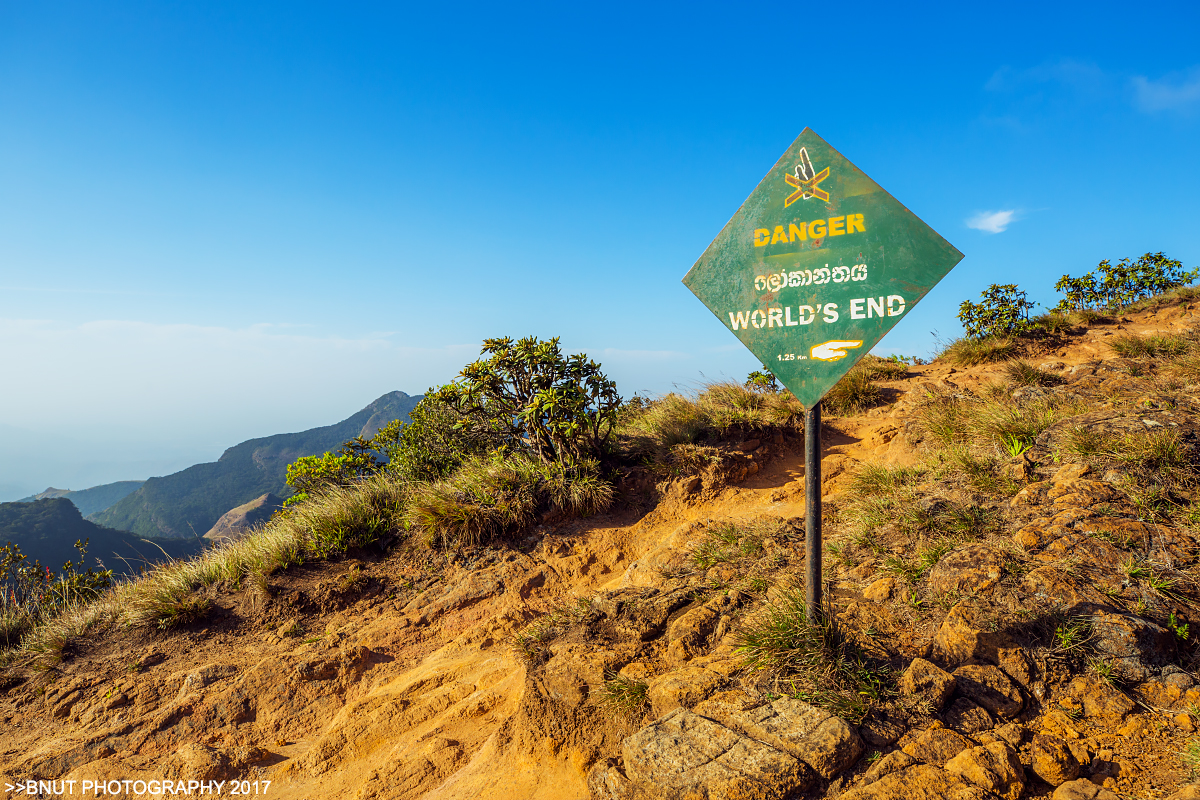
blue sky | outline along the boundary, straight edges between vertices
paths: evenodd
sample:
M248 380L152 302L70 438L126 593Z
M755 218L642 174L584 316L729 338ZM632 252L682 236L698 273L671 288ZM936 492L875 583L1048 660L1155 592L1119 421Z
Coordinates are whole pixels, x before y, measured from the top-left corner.
M809 125L966 254L964 261L876 349L918 355L957 333L956 306L993 282L1018 282L1035 300L1054 305L1053 281L1111 259L1161 250L1196 267L1200 124L1200 11L1195 4L845 4L593 4L29 3L0 0L0 469L0 500L50 484L72 488L168 472L217 455L240 439L332 423L394 388L414 394L452 377L489 335L552 335L600 360L625 393L660 393L720 376L742 377L757 364L679 280L795 136Z

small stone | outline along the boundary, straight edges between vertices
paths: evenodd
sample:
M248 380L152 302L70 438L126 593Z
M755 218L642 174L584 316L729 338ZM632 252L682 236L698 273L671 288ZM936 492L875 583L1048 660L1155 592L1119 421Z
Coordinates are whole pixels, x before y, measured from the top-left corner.
M899 681L899 689L905 694L922 697L928 700L936 712L942 708L957 686L955 677L925 659L915 657Z
M864 598L872 602L880 604L886 603L891 597L896 585L896 579L891 576L885 576L874 581L864 589L863 594Z
M1076 480L1090 473L1091 469L1089 465L1080 463L1074 463L1065 465L1057 470L1051 479L1051 483L1058 484Z
M1045 733L1034 736L1031 747L1031 764L1033 772L1051 786L1057 786L1077 778L1080 773L1080 766L1065 741L1055 736Z
M955 670L954 675L956 679L959 693L967 697L993 714L1006 719L1016 716L1023 709L1024 701L1019 689L1006 674L997 667L980 665L965 665Z
M970 748L960 753L945 764L945 770L1008 800L1018 800L1025 787L1025 774L1015 750L1003 741L992 744Z
M1173 721L1176 726L1177 727L1189 733L1195 731L1195 726L1190 714L1186 713L1181 713L1174 716Z

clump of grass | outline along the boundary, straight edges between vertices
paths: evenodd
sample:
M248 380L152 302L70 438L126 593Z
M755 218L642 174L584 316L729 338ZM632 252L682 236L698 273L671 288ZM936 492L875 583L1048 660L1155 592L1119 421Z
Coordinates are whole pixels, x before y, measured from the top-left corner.
M822 402L823 407L832 415L850 415L859 413L877 404L881 396L882 392L869 371L860 368L856 365L828 392Z
M1110 438L1101 431L1093 427L1081 425L1067 427L1062 433L1060 451L1073 459L1088 463L1093 462L1109 450Z
M1109 340L1108 345L1119 357L1130 358L1174 357L1184 355L1194 349L1194 341L1182 336L1161 335L1140 336L1126 333L1116 335Z
M680 445L697 444L717 439L735 428L749 431L789 427L802 418L804 409L790 392L765 390L730 381L710 384L690 398L676 392L643 404L622 416L618 431L619 447L628 454L644 456L660 463L670 462L672 449Z
M748 618L735 635L736 650L743 658L748 669L766 672L794 696L824 708L856 724L864 718L873 701L878 701L886 693L889 676L886 667L870 662L841 631L832 608L827 608L821 619L810 619L806 611L804 589L797 587L782 587L766 600L758 612Z
M1054 335L1069 331L1074 325L1079 323L1073 320L1070 315L1053 310L1029 319L1029 327L1032 332L1041 331Z
M1180 753L1180 758L1184 765L1190 772L1192 777L1195 777L1200 770L1200 737L1192 737L1186 743Z
M574 603L557 606L547 613L528 624L515 635L513 641L518 658L529 667L539 666L550 659L549 644L562 635L574 624L590 613L591 603L586 599L578 599Z
M504 534L531 525L539 509L555 509L568 514L586 514L606 509L612 502L612 485L600 479L596 462L584 461L572 465L548 464L520 455L468 459L452 476L444 480L421 483L409 487L404 513L405 526L426 546L458 546L483 543Z
M1021 359L1016 359L1004 365L1004 371L1009 383L1015 386L1040 386L1044 387L1057 385L1063 382L1062 378L1055 374L1038 368Z
M1009 360L1017 355L1018 345L1014 339L1005 337L986 337L979 339L965 337L949 344L937 357L945 359L955 366L972 366Z
M761 553L764 532L757 526L742 527L732 523L722 523L708 527L701 539L690 552L690 558L699 569L707 569L719 563L729 563L752 557Z
M648 684L616 673L608 675L599 692L599 704L627 717L632 717L648 705Z

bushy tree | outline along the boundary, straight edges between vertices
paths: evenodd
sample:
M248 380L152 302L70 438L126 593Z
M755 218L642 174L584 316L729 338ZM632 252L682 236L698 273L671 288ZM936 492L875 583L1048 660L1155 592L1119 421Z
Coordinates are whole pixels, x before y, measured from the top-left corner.
M982 302L963 301L957 318L962 322L967 338L980 339L993 336L1000 337L1010 336L1026 330L1029 325L1029 312L1036 305L1026 299L1026 292L1018 290L1017 284L993 284L981 294Z
M331 486L347 486L379 471L386 463L386 453L395 446L400 436L403 423L399 420L394 420L369 438L358 436L344 443L337 452L327 452L319 456L303 456L287 466L286 483L294 492L284 503L285 507L301 502Z
M745 382L746 387L755 391L766 392L777 392L779 387L777 377L764 365L761 370L756 370L749 373Z
M498 436L508 448L528 451L545 463L604 457L621 402L614 383L601 371L600 365L583 354L564 356L557 337L543 341L531 336L516 341L505 337L485 340L480 358L465 367L454 382L440 388L432 397L462 417L456 425L459 429L482 428Z
M1163 252L1144 254L1135 261L1125 258L1113 264L1107 259L1100 262L1095 270L1076 279L1064 274L1054 287L1065 296L1055 309L1061 311L1101 309L1114 311L1142 299L1148 298L1188 284L1200 276L1200 269L1184 272L1182 262L1167 258Z
M504 449L506 425L499 419L481 419L469 420L444 401L439 398L440 388L431 388L409 415L410 421L401 428L397 441L386 449L389 472L407 481L429 481L442 479L459 467L468 457Z

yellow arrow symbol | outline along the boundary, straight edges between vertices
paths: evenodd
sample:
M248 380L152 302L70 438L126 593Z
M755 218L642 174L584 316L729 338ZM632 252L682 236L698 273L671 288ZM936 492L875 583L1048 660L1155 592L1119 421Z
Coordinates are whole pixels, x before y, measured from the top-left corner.
M847 356L846 349L862 347L862 340L847 341L839 340L832 340L811 347L811 358L826 361L837 361Z

